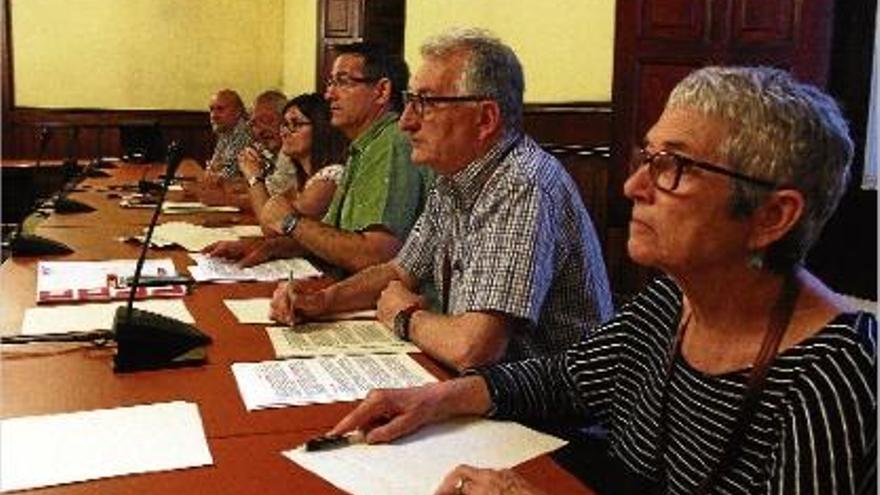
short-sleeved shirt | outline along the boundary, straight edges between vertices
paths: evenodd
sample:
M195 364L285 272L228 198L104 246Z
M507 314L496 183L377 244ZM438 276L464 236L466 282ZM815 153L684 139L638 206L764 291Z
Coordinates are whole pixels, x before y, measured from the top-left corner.
M381 226L389 230L401 241L405 240L411 228L422 209L432 175L423 167L415 167L410 163L411 148L408 140L397 127L398 114L387 113L378 119L360 136L350 144L348 157L342 179L326 214L323 219L324 223L343 230L354 232L362 231L371 227Z
M581 339L590 328L610 317L612 309L609 286L601 249L594 229L573 182L559 162L527 137L507 136L485 155L452 176L438 176L423 213L397 257L398 264L417 280L433 279L440 300L448 299L444 312L448 314L494 311L514 317L522 323L511 334L506 359L545 354L559 350Z
M217 133L217 142L210 163L209 170L219 173L224 177L229 178L236 177L241 175L237 162L239 154L254 140L246 120L242 118L235 125L232 129Z
M282 153L278 154L273 171L266 179L266 190L270 196L275 196L283 193L292 187L299 191L304 190L316 181L330 181L338 185L341 181L342 176L344 172L344 166L340 164L330 164L318 170L301 185L293 162L291 158Z
M291 187L297 185L297 175L292 159L283 153L279 153L274 165L273 172L266 177L265 185L267 191L270 196L278 195Z

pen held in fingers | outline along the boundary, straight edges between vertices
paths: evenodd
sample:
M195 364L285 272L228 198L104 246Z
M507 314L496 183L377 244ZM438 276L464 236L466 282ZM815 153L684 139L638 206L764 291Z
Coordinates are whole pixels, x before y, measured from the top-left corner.
M313 452L330 450L347 446L354 444L363 442L364 438L362 432L357 431L343 435L324 435L310 439L304 445L304 450L308 452Z

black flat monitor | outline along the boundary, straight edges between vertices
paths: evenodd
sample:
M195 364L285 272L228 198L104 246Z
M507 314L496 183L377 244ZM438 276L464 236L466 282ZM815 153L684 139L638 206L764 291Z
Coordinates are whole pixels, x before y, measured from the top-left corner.
M123 161L130 163L149 163L162 161L164 157L164 139L158 121L132 121L122 122L119 126Z

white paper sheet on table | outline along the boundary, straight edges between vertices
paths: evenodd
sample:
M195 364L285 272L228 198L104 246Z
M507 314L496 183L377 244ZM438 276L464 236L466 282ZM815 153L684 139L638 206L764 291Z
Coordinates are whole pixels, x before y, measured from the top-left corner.
M213 465L197 404L184 402L165 403L52 415L11 418L0 421L0 491L25 489L98 479L115 476Z
M230 299L223 301L226 305L240 323L245 324L253 324L270 325L275 323L269 317L271 298L251 298L249 299ZM335 313L318 318L318 320L323 321L356 320L375 319L375 309L364 310Z
M198 282L217 281L272 281L287 280L292 271L294 278L308 278L323 274L308 261L302 258L279 259L263 263L252 267L244 268L239 267L235 262L205 255L200 253L190 253L190 257L196 261L197 265L188 267L191 276Z
M211 228L184 222L175 221L173 222L165 222L155 227L153 238L153 242L168 243L174 243L191 252L200 251L209 245L215 242L238 240L242 235L232 227L225 227Z
M516 423L472 418L432 425L390 444L371 445L357 444L337 449L307 453L301 447L283 452L287 458L322 477L336 486L355 495L377 494L390 495L432 494L446 474L460 464L497 469L508 468L566 445L564 440L529 429Z
M323 403L354 401L364 397L373 388L394 388L415 386L438 381L407 354L384 354L382 355L337 356L248 363L234 363L231 367L246 409L250 411L267 408Z
M263 237L263 233L259 225L235 225L229 228L240 238L249 237Z
M227 212L231 213L240 212L240 208L235 206L221 205L209 205L199 202L183 202L167 201L163 203L162 210L162 214L181 214L204 213L210 213L215 212L222 213Z
M127 304L123 302L109 302L74 305L29 308L25 312L21 331L22 335L36 335L50 333L79 332L101 329L111 329L116 309ZM182 300L178 299L171 300L145 300L136 302L134 308L149 311L180 320L186 323L195 323L194 319Z
M420 352L419 348L410 342L401 339L376 320L362 321L347 321L319 322L299 324L294 327L268 327L266 330L277 358L304 357L344 354L356 354L403 353Z

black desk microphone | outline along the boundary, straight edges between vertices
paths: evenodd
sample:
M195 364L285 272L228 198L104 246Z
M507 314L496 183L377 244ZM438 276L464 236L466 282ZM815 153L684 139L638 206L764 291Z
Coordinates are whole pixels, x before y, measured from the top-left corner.
M154 313L134 308L133 304L138 289L141 285L141 272L156 224L170 184L182 159L181 148L175 141L168 146L167 160L168 166L158 200L146 234L141 252L130 284L131 288L126 306L119 308L115 315L112 332L117 343L117 353L114 359L114 372L126 372L184 366L200 365L206 361L204 346L211 343L211 338L195 327L175 319Z
M24 233L24 227L26 220L43 206L43 202L37 197L26 214L20 219L9 241L8 247L13 256L36 256L69 254L74 251L63 243L43 237ZM51 137L50 129L46 126L42 126L38 134L38 153L34 168L34 181L41 171L41 162L45 155L46 149Z

